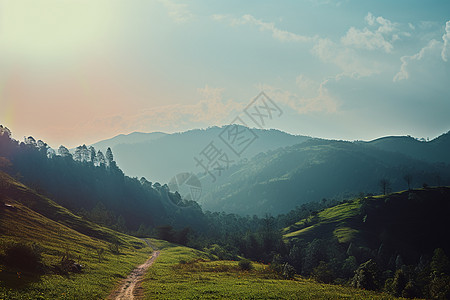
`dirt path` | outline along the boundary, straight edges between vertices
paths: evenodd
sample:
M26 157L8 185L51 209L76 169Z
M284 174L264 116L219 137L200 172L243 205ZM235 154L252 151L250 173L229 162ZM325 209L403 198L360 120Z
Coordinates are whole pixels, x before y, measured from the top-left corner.
M126 279L122 282L121 286L111 293L108 299L115 300L125 300L140 299L143 297L143 293L141 285L145 274L148 268L154 263L160 252L145 239L141 239L144 241L154 250L151 257L143 264L135 268Z

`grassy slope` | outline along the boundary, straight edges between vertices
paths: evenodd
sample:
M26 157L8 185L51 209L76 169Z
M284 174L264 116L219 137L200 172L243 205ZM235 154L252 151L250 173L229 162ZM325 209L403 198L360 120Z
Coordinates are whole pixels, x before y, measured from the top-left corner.
M286 238L307 237L305 238L324 237L330 238L334 236L341 242L348 242L352 240L359 231L351 226L360 219L360 200L354 200L354 201L338 205L319 212L316 216L311 216L296 223L284 229L284 237Z
M450 211L450 187L433 187L435 188L419 189L394 193L384 196L367 197L363 199L357 199L323 210L316 215L300 221L284 229L284 238L289 239L302 239L306 241L310 241L316 238L332 240L336 238L341 243L355 242L360 245L374 249L378 248L382 243L394 249L410 254L413 260L418 258L421 253L431 253L434 249L440 247L448 250L450 246L450 239L447 232L448 225L448 215Z
M238 263L234 261L210 261L205 253L196 250L159 241L151 241L161 249L161 253L156 262L150 269L143 284L146 299L285 299L393 299L393 297L383 294L339 286L322 284L298 277L293 280L280 280L265 265L254 263L254 271L241 271L238 267ZM188 263L179 263L183 261Z
M95 299L104 298L113 288L120 278L126 277L131 270L146 259L151 251L142 241L136 238L121 234L86 221L67 210L16 181L7 175L0 172L0 235L0 255L4 252L5 247L12 242L38 243L43 249L43 262L47 267L47 272L40 274L32 273L5 266L0 264L0 299ZM84 271L80 274L56 275L49 271L52 266L59 263L63 254L68 251L79 262L85 266ZM120 254L116 255L109 250L110 241L117 240L120 244ZM99 261L97 251L100 247L104 249L103 260ZM12 205L17 209L6 209L4 203Z

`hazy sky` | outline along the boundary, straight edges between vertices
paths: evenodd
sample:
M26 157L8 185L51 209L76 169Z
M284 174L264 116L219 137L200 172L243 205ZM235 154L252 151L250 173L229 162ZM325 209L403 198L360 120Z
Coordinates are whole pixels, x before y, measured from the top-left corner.
M230 123L262 89L280 106L284 114L267 125L291 133L338 139L372 139L380 136L409 134L418 137L434 137L450 129L450 1L351 1L314 0L304 1L259 1L95 0L0 0L0 123L9 126L17 140L28 134L48 142L51 146L87 144L122 133L161 131L170 132Z

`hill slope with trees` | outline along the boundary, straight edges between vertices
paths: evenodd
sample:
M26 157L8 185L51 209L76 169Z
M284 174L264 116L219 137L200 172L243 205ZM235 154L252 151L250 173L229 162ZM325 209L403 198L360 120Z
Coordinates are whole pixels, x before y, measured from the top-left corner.
M289 257L290 261L299 273L312 276L325 282L348 282L357 287L376 290L383 290L397 296L445 299L450 296L450 264L446 255L450 252L450 236L448 235L450 207L450 187L438 187L434 188L418 189L374 197L365 197L347 201L336 206L314 212L310 216L284 228L284 238L291 245Z
M206 175L202 180L204 191L201 201L203 209L231 212L245 215L252 214L264 215L266 213L275 214L284 213L303 203L325 199L341 199L360 194L378 194L382 189L379 183L384 182L384 192L390 190L401 190L410 187L420 187L424 184L433 185L438 185L450 182L450 170L446 164L421 161L399 153L381 150L366 144L340 141L318 140L312 139L301 144L259 154L247 162L242 162L232 167L213 183Z
M385 137L368 142L367 144L383 150L402 153L416 159L432 162L439 162L450 163L450 157L449 153L450 145L450 132L448 132L430 141L422 140L418 140L409 136L397 136Z

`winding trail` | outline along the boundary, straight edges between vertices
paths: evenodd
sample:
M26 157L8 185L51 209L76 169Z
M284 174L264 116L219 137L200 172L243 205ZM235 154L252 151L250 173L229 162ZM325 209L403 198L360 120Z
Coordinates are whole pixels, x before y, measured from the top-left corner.
M156 260L160 253L147 239L141 239L150 247L154 250L150 258L143 264L135 268L126 279L124 279L121 285L109 295L108 299L115 300L128 300L139 299L143 298L143 291L141 285L145 274L147 270Z

